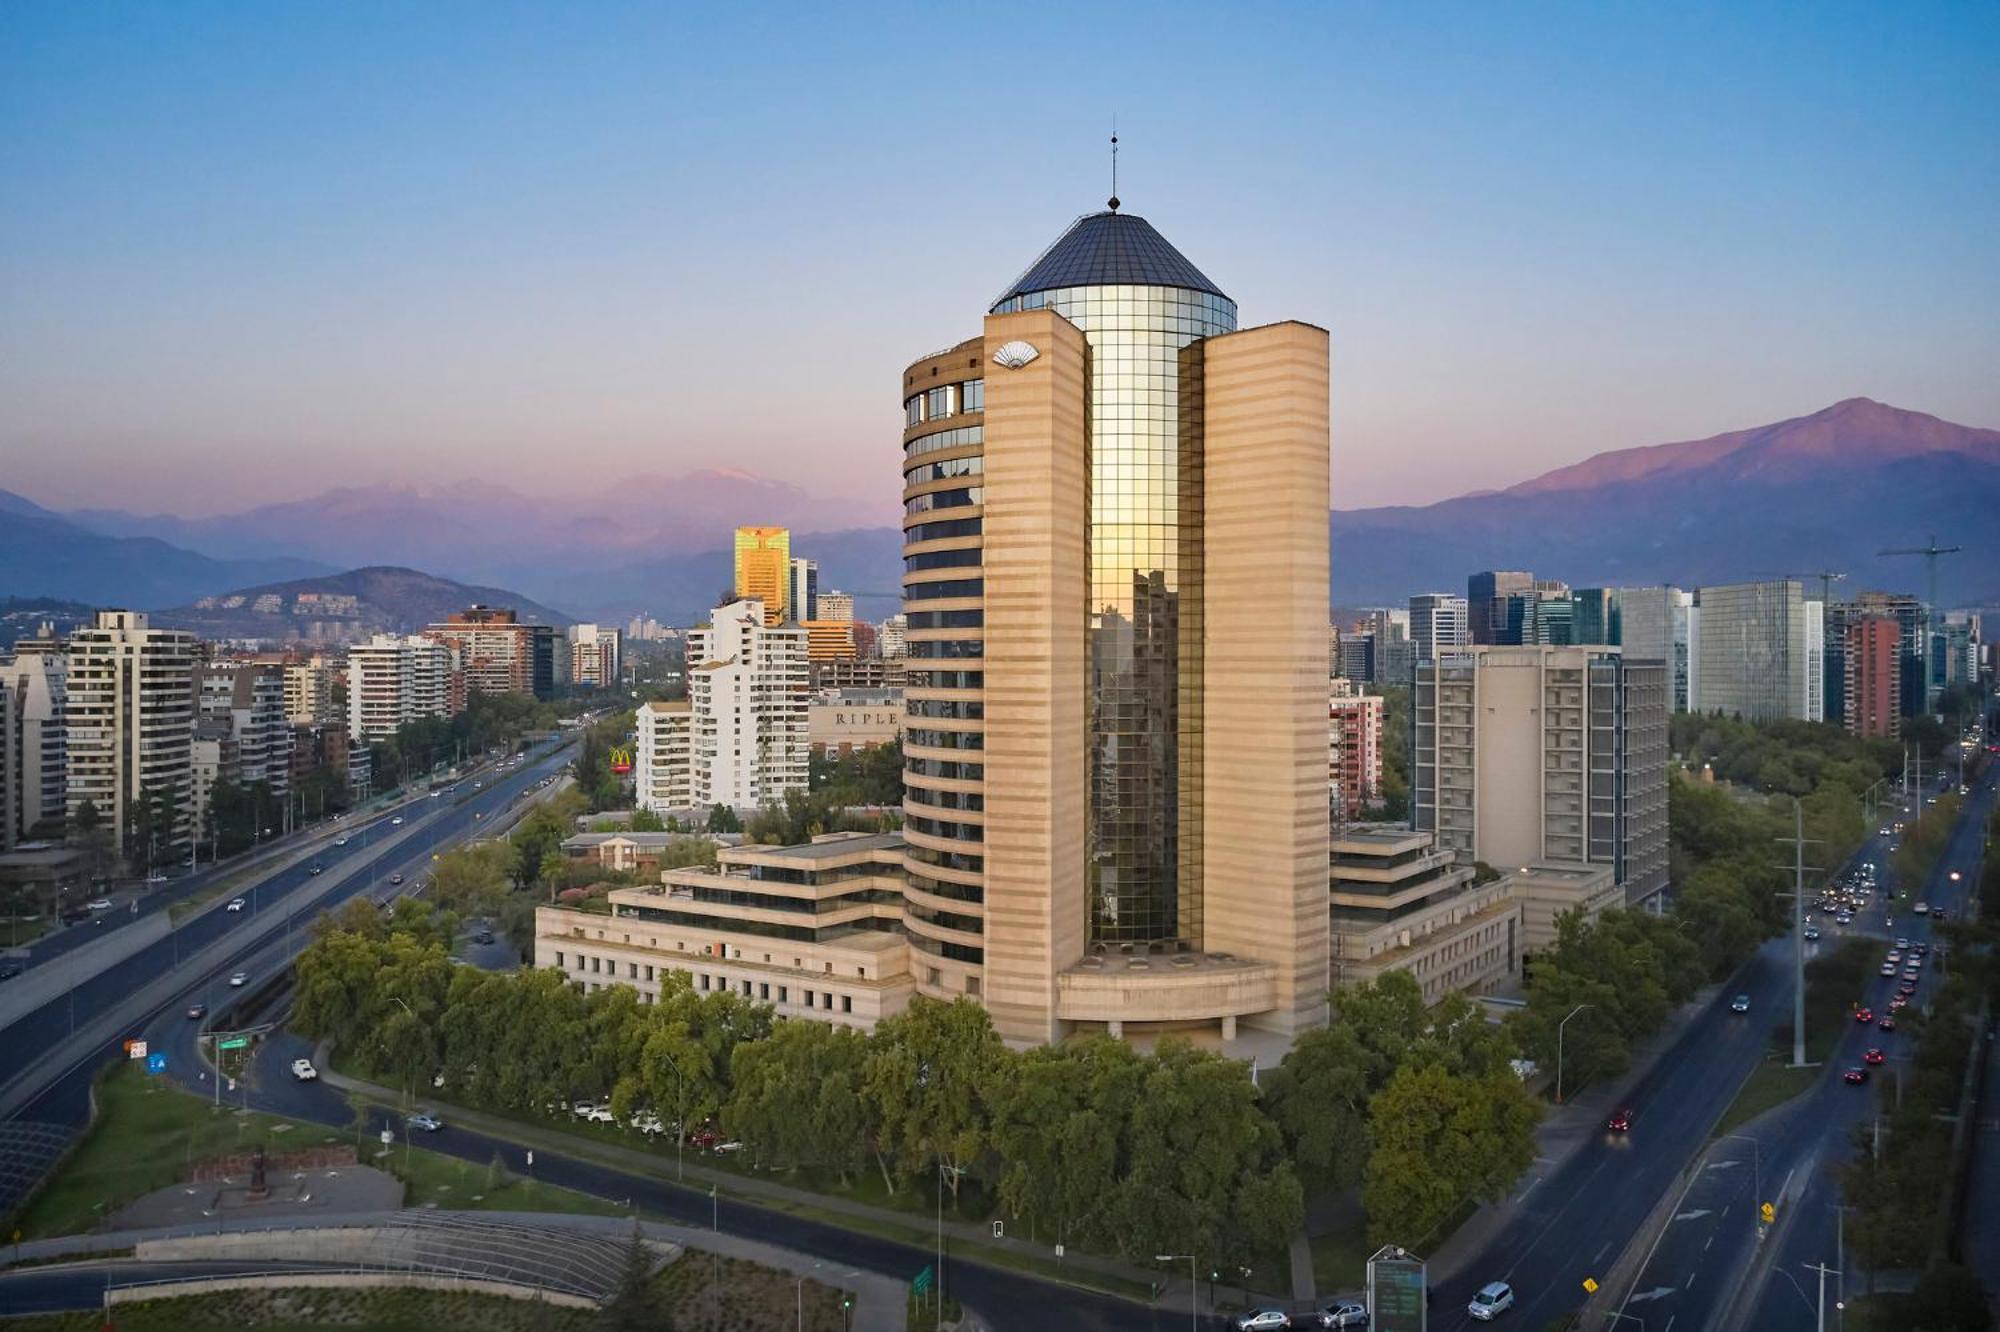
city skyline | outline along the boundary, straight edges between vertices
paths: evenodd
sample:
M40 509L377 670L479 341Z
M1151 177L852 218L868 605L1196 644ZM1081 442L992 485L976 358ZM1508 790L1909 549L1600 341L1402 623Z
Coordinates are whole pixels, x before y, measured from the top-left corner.
M210 514L350 483L444 485L477 475L528 489L582 489L542 458L585 458L605 475L734 466L882 509L873 476L895 427L878 385L991 293L991 259L1100 205L1110 186L1105 137L1117 115L1126 206L1205 255L1251 320L1294 309L1328 325L1345 354L1334 367L1335 507L1430 500L1522 479L1602 450L1706 435L1864 394L1977 424L2000 420L1990 309L2000 270L1977 221L1994 210L1993 119L1974 82L2000 40L1990 12L1712 17L1707 24L1550 7L1521 20L1456 9L1444 40L1416 15L1275 13L1252 32L1193 10L1143 32L1076 17L1011 28L986 15L934 18L915 30L871 16L654 16L615 10L587 30L550 11L456 23L449 10L295 13L253 29L216 10L117 18L54 10L17 16L0 45L10 88L0 112L21 203L0 220L0 275L11 295L0 329L0 454L12 486L42 501ZM955 62L909 59L913 40L1001 68L1053 43L1106 72L1098 82L1009 106ZM977 173L998 202L975 228L937 226L926 205L936 178ZM981 155L920 152L905 132L911 115L999 121ZM1202 51L1204 92L1190 99L1151 71ZM783 384L753 384L745 366L789 365ZM883 285L906 261L922 262L925 284Z

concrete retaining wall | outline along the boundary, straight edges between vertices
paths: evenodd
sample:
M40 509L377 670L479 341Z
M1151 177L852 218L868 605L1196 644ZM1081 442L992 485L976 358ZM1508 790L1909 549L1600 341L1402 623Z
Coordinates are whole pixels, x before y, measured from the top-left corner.
M303 1289L374 1289L411 1288L453 1293L483 1294L538 1302L564 1307L593 1310L599 1306L587 1298L497 1280L438 1276L408 1273L289 1273L188 1279L159 1283L107 1288L104 1295L107 1306L235 1291Z

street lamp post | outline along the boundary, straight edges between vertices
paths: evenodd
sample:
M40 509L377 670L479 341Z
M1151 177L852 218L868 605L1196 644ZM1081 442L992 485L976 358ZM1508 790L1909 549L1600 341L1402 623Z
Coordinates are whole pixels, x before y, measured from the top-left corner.
M1596 1007L1592 1004L1585 1003L1578 1005L1558 1023L1558 1075L1556 1087L1556 1101L1559 1105L1563 1103L1563 1045L1564 1029L1568 1021L1585 1009Z
M1191 1332L1198 1327L1197 1297L1198 1283L1195 1264L1196 1259L1194 1254L1156 1254L1155 1261L1165 1263L1178 1261L1184 1258L1190 1265L1190 1324Z

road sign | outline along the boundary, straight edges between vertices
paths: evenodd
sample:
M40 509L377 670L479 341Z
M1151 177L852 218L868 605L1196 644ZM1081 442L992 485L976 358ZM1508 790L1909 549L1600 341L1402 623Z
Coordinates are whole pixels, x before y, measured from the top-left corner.
M921 1295L927 1292L934 1284L934 1276L932 1267L928 1265L911 1281L911 1289L914 1294Z
M148 1053L148 1042L143 1039L132 1039L125 1042L125 1047L129 1058L137 1060L146 1058Z
M166 1072L168 1064L167 1054L163 1052L148 1055L146 1062L146 1072L150 1075L158 1075Z
M1760 1208L1760 1216L1765 1224L1772 1224L1775 1219L1775 1208L1772 1202L1764 1202Z
M1599 1288L1599 1283L1594 1278L1586 1276L1581 1283L1584 1290L1589 1294L1594 1294Z
M1367 1265L1368 1306L1371 1313L1371 1332L1426 1332L1426 1264L1414 1255L1393 1246L1388 1246L1374 1253Z
M992 1224L993 1238L997 1240L1004 1237L1003 1221L995 1220Z
M392 1145L394 1140L394 1130L386 1127L380 1131L380 1140L385 1147Z
M237 1036L219 1041L218 1048L222 1050L233 1050L247 1047L250 1039L246 1036Z

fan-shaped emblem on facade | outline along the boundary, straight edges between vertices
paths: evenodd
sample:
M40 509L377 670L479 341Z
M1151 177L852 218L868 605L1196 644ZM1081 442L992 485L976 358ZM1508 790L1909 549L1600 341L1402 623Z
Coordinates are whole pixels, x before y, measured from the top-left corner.
M1040 356L1038 350L1031 344L1022 340L1015 340L1007 343L997 350L993 359L997 364L1010 369L1019 369Z

